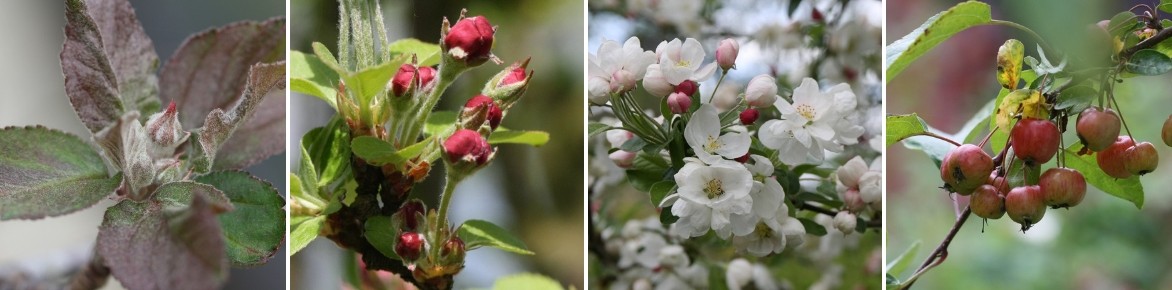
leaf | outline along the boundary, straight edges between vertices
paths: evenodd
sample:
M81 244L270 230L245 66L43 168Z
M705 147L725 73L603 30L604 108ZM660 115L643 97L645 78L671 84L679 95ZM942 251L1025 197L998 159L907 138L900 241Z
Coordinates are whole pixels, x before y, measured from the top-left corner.
M1172 60L1166 55L1158 51L1151 49L1143 49L1138 51L1129 58L1125 64L1125 71L1136 74L1151 76L1160 75L1172 71Z
M658 208L664 199L666 197L672 192L676 190L676 184L674 180L664 180L656 183L652 185L649 191L651 204L655 207Z
M276 252L284 241L285 227L285 200L269 182L261 180L243 171L221 171L198 177L194 181L213 186L222 192L231 202L234 210L218 216L227 246L228 257L234 266L257 266L266 263Z
M91 132L97 132L117 121L124 112L140 110L146 114L159 108L159 101L154 96L157 90L157 79L154 74L158 60L151 41L142 28L129 2L120 1L66 0L66 12L65 40L61 53L61 65L65 78L65 91L79 118Z
M543 275L531 273L522 273L505 276L499 279L493 284L493 290L506 290L519 289L542 290L560 290L565 289L558 281Z
M1095 100L1098 95L1096 91L1089 85L1077 85L1075 86L1063 91L1059 94L1054 108L1060 110L1070 108L1075 109L1071 112L1080 112L1083 108L1087 107Z
M413 38L407 38L392 42L388 47L393 57L397 57L401 54L406 55L406 60L410 62L410 55L415 54L418 61L417 66L433 66L438 64L440 60L440 48L438 45L421 41Z
M398 233L389 216L374 216L367 219L366 223L364 224L365 236L368 242L376 248L381 254L396 259L400 259L394 250L394 246L397 242L398 238Z
M288 249L290 257L304 248L318 236L321 227L325 220L325 216L305 217L293 217L289 236L290 240Z
M221 147L216 157L213 169L220 170L228 170L243 169L276 155L284 152L286 135L286 105L285 90L270 91L250 118L244 121Z
M318 57L297 51L291 51L289 56L290 74L289 78L291 90L317 97L331 106L336 109L336 98L337 92L336 87L339 82L339 78L337 72L325 65Z
M1116 14L1110 19L1107 30L1112 37L1122 36L1137 29L1140 25L1138 21L1138 16L1129 11L1124 11Z
M355 73L341 75L344 81L348 91L358 94L359 105L369 104L372 98L381 92L385 92L387 88L386 85L400 66L407 61L406 56L400 56L378 65L367 68Z
M1014 90L1018 88L1022 66L1024 51L1024 46L1018 39L1009 39L1003 45L999 47L996 58L997 64L997 79L1003 88Z
M652 186L656 183L662 180L667 180L663 178L664 172L657 170L638 170L633 169L629 170L625 170L628 182L636 189L642 192L649 192Z
M925 133L927 130L923 119L913 112L913 114L889 116L886 117L886 126L887 130L886 143L889 146L897 142L907 138Z
M524 144L539 147L547 143L550 138L549 133L540 131L524 131L498 130L490 135L487 142L494 145L501 144Z
M438 136L442 139L452 134L455 130L455 126L457 118L457 113L450 111L433 111L428 118L423 131L426 135L433 136Z
M458 235L467 245L469 251L482 246L488 246L498 248L510 252L526 255L534 255L532 251L528 250L526 246L522 241L511 234L504 229L487 221L474 219L465 221L458 229Z
M588 137L592 137L600 133L602 133L615 128L605 124L594 122L590 122L588 125Z
M177 182L161 185L151 199L140 202L127 199L107 209L98 235L96 249L105 260L115 278L128 289L165 289L180 286L193 289L217 289L228 274L229 262L225 251L226 245L214 215L231 207L222 193L211 186L190 182Z
M300 160L297 172L297 176L300 181L299 185L301 188L304 196L310 196L316 200L318 197L318 180L317 171L314 166L313 160L306 149L303 142L301 149L301 160Z
M350 173L350 158L351 154L348 128L344 127L344 122L340 117L335 115L325 127L314 128L304 135L300 144L307 150L317 174L318 187L326 186L330 187L340 184Z
M428 143L433 142L434 138L429 138L401 149L396 149L393 145L386 141L370 136L361 136L351 140L351 148L354 154L366 161L375 165L391 164L402 165L408 160L419 156Z
M990 8L988 4L972 1L968 1L959 4L930 18L922 25L907 35L887 46L886 51L886 80L888 81L897 76L913 62L934 47L957 33L971 27L991 23Z
M798 218L808 234L819 236L823 236L827 234L826 228L819 224L814 221L807 218Z
M161 100L175 102L180 114L180 121L186 130L204 126L205 116L215 109L230 110L246 89L252 74L252 66L258 63L272 63L285 60L285 20L281 17L262 22L243 21L209 29L187 38L167 61L160 73L162 85L160 95Z
M1084 145L1077 143L1062 151L1066 161L1066 166L1082 173L1087 183L1111 195L1130 202L1134 204L1138 209L1142 209L1144 201L1144 192L1143 187L1138 176L1134 176L1124 179L1117 179L1106 174L1098 165L1095 154L1091 154L1079 156L1076 152L1079 152Z
M121 177L109 178L105 164L98 152L79 138L67 133L38 126L24 127L9 127L0 129L0 197L0 220L21 219L36 219L67 214L92 206L111 194L120 183Z
M196 156L198 162L204 162L217 156L217 152L228 138L234 134L235 130L252 117L253 113L259 110L271 112L271 108L260 109L261 103L271 90L284 90L285 64L283 61L278 63L253 65L249 73L249 81L235 106L227 111L217 108L207 115L202 132L198 136L198 141L204 156ZM281 136L280 142L284 141L284 132L283 127L276 132ZM196 168L197 171L206 172L207 168ZM279 150L284 148L282 143L277 145ZM283 110L281 119L283 124ZM266 112L261 115L270 115Z
M889 261L885 267L884 272L890 275L899 275L904 271L911 261L911 260L915 255L922 243L917 240L909 248L899 255Z

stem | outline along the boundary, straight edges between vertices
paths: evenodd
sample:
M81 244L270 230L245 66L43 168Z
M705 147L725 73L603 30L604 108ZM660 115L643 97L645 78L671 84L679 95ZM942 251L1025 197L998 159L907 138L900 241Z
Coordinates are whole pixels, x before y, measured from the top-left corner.
M466 68L457 67L453 66L446 61L441 61L435 81L435 85L430 93L424 99L419 107L415 107L417 112L412 119L407 121L406 126L407 130L403 138L407 138L411 141L419 135L424 125L444 92ZM404 144L415 143L413 142L405 142Z
M1140 50L1146 49L1154 47L1161 42L1171 37L1172 37L1172 29L1167 28L1162 30L1152 37L1138 43L1134 46L1121 51L1119 55L1127 58L1134 54Z
M834 210L825 208L815 205L804 202L795 202L794 207L800 210L806 210L830 216L832 217L837 215L840 212ZM869 228L882 228L882 221L873 219L866 222L866 226Z
M725 78L727 74L727 70L723 70L721 75L717 83L714 87L713 92L710 96L710 101L711 103L711 98L714 98L718 89Z
M1121 122L1128 135L1128 137L1134 140L1131 133L1129 128L1125 120L1124 115L1121 111L1116 99L1112 92L1108 98L1111 102L1114 107L1115 111L1117 112L1120 117Z
M942 263L947 257L948 253L948 247L967 219L971 214L971 208L966 208L953 226L948 234L942 242L924 262L919 268L912 278L903 285L900 289L908 289L913 285L917 278L936 264ZM939 258L939 262L935 261Z
M927 131L923 132L912 135L902 138L896 141L901 141L911 137L914 136L924 136L933 137L947 142L959 147L959 146L963 145L955 141L943 136L930 132Z
M438 211L438 217L440 224L439 229L446 229L448 221L447 213L455 187L463 179L452 173L448 173L445 182L444 190L441 196L441 202Z

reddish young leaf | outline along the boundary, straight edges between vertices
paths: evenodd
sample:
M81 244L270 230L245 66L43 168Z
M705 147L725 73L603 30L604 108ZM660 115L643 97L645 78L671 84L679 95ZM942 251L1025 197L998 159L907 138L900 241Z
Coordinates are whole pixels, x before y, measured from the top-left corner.
M275 63L254 65L250 68L248 82L240 96L238 101L234 101L235 106L226 111L219 108L214 109L207 116L204 122L203 132L198 136L203 156L197 156L196 158L208 161L214 160L219 150L230 136L258 111L263 111L262 116L271 117L275 115L274 108L261 106L265 96L271 91L285 89L285 61ZM283 139L277 140L271 140L268 142L283 142L284 131L282 126L279 131ZM246 144L252 147L266 148L267 147L251 144ZM261 132L241 132L245 134L261 134ZM283 119L283 105L279 117ZM206 161L195 160L198 164ZM207 168L199 168L203 171Z
M102 159L94 149L81 139L70 134L37 126L33 127L11 127L0 129L0 220L17 219L33 219L68 214L91 206L112 193L119 183L120 177L109 178Z

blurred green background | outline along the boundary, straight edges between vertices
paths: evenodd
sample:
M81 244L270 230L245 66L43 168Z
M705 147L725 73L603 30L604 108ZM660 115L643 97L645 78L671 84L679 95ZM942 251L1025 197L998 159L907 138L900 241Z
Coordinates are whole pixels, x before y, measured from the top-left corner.
M1141 178L1145 191L1145 206L1139 211L1131 203L1089 187L1084 203L1068 210L1048 210L1042 221L1023 235L1008 217L989 221L982 231L981 219L974 216L968 220L951 245L947 261L924 275L915 285L920 289L1172 289L1172 224L1172 161L1172 150L1160 141L1161 126L1172 110L1172 75L1129 78L1117 86L1116 95L1127 123L1136 139L1155 143L1161 157L1160 166L1152 173ZM887 114L919 113L930 125L953 134L982 106L994 98L999 88L994 76L996 50L1007 38L1016 38L1026 43L1027 55L1037 56L1032 39L1013 29L1000 26L986 26L967 30L942 43L888 83ZM943 239L957 217L952 201L940 188L939 171L924 154L895 143L887 150L887 258L891 259L902 253L916 240L924 243L912 256L910 269L896 277L906 279ZM1139 4L1155 5L1156 1L1053 1L991 1L993 18L1014 21L1032 28L1060 51L1069 50L1061 44L1064 37L1085 35L1086 27ZM888 0L888 43L901 38L929 17L953 5L957 1ZM1072 129L1063 138L1068 144L1078 141Z
M535 252L536 256L521 256L489 248L469 252L466 267L456 278L456 288L489 287L500 276L522 272L536 272L581 289L583 285L583 171L583 48L582 1L421 1L381 1L389 39L415 38L434 43L439 40L439 28L444 16L456 22L461 8L468 8L468 16L483 15L498 28L492 52L505 62L502 66L489 63L465 73L446 92L439 105L440 110L455 110L483 87L483 83L511 63L533 57L529 68L535 72L527 92L502 123L509 128L546 131L551 134L551 142L540 148L515 145L501 147L494 162L457 187L450 212L455 223L474 218L492 221L516 234ZM292 50L311 51L311 42L321 42L335 51L337 40L337 1L292 0L290 10L290 46ZM291 289L337 289L342 283L342 250L326 239L318 239L292 258ZM328 105L311 96L292 93L290 101L290 150L298 150L301 136L312 128L324 125L335 112ZM442 184L442 166L434 168L429 179L414 189L413 194L435 206ZM300 157L294 156L289 164L298 164Z
M64 36L64 1L22 0L18 1L0 1L0 53L7 57L0 69L0 87L7 88L0 95L0 127L40 124L68 132L89 140L91 135L75 115L63 89L64 82L59 57ZM74 258L87 258L95 240L105 209L115 203L106 200L93 207L70 215L34 221L0 221L0 273L27 266L50 270ZM243 20L259 21L285 15L284 2L277 0L248 1L220 0L190 1L173 0L130 1L153 44L161 62L165 62L188 36L212 28ZM284 287L285 256L277 254L264 266L247 269L233 269L225 289L280 289ZM285 195L285 154L277 154L247 170L253 174L274 184L281 194ZM115 279L111 279L104 289L122 289ZM284 253L284 246L277 252Z

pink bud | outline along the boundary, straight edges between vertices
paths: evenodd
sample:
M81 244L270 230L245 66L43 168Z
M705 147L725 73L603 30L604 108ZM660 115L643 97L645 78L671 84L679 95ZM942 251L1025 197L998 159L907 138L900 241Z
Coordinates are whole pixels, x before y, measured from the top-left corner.
M816 22L820 23L824 21L824 16L817 8L813 8L811 14L811 18Z
M421 200L413 199L403 204L400 208L398 213L400 214L404 222L405 229L410 230L415 230L419 224L418 215L423 215L425 208Z
M608 156L617 166L624 169L629 168L633 165L633 162L636 157L636 153L622 150L616 150Z
M692 101L690 97L682 93L676 92L668 96L667 103L672 112L676 114L682 114L687 112L691 105Z
M499 86L507 86L524 81L525 81L527 77L526 70L525 66L515 66L501 81Z
M772 106L777 98L778 87L774 78L768 75L759 75L751 79L745 90L744 97L750 106L761 108Z
M411 92L417 79L416 68L413 64L403 64L393 77L391 82L392 86L392 96L399 97Z
M739 116L740 120L743 125L747 125L754 124L757 119L758 119L759 115L759 111L754 108L748 108L740 113Z
M698 89L698 85L695 81L689 80L685 80L678 85L674 87L674 92L682 93L687 96L692 96Z
M748 154L747 152L746 154L740 157L733 159L736 161L742 163L746 163L750 158L749 152Z
M436 69L433 67L429 67L425 66L423 67L418 67L417 72L419 80L419 87L422 88L426 87L431 84L434 80L436 73Z
M456 163L461 161L474 163L477 165L482 165L487 162L488 158L491 153L490 147L485 138L475 131L466 129L460 129L455 132L443 143L443 147L449 162Z
M630 71L624 70L618 70L612 74L611 81L609 82L610 88L610 93L616 94L623 93L634 89L636 81L634 75Z
M403 261L408 262L416 260L420 255L422 251L424 242L424 238L422 234L414 232L403 232L398 239L398 243L396 243L394 249L396 253L401 257Z
M721 41L718 45L716 52L716 60L720 68L726 71L734 67L739 50L739 45L737 41L731 38L728 38Z
M481 16L475 16L473 17L465 18L458 21L443 38L444 47L451 56L458 60L462 60L471 65L478 65L489 59L491 53L490 52L494 39L494 29L485 17Z
M485 120L489 123L490 127L494 130L498 127L503 117L503 113L501 109L492 98L484 95L477 95L467 101L465 105L463 114L466 116L473 116L481 110L486 110Z
M146 130L151 140L158 145L169 146L181 141L188 135L184 132L178 120L176 104L172 101L164 112L157 113L151 116L146 123Z

